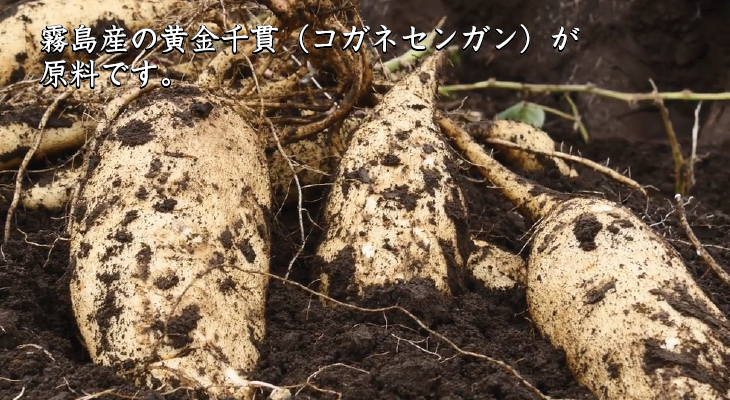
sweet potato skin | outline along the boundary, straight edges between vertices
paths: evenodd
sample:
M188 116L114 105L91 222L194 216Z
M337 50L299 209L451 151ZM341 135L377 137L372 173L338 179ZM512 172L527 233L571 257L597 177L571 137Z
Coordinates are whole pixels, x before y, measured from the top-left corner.
M270 253L268 218L271 194L263 147L256 132L236 113L193 88L159 89L133 103L97 140L76 209L71 235L71 297L80 332L94 362L116 366L139 383L158 388L160 383L210 389L205 392L216 399L231 394L223 385L244 385L247 374L255 367L259 355L254 345L264 334L264 306L267 278L263 275L249 272L268 272Z
M92 36L104 34L104 29L110 29L112 24L126 28L127 44L138 29L150 28L155 20L164 16L174 9L185 6L185 2L176 0L65 0L56 2L44 1L25 2L10 8L4 18L0 19L0 85L17 82L30 74L40 79L44 70L44 61L48 56L52 60L58 59L58 53L47 54L41 51L42 32L47 26L60 25L67 30L65 42L69 44L62 53L62 58L67 60L67 69L71 68L71 60L88 58L86 51L72 52L71 47L75 37L74 30L81 24L92 28ZM97 40L96 51L103 45L103 39Z
M443 293L450 293L452 285L459 283L470 250L465 198L458 182L455 156L442 137L433 120L438 59L435 55L425 61L423 65L395 85L385 96L366 121L355 131L341 162L326 205L325 216L328 226L325 238L317 252L327 265L321 280L332 295L348 297L360 295L366 287L390 284L417 278L430 279Z
M473 239L473 248L465 268L479 281L487 288L494 290L505 290L520 286L524 286L526 269L525 261L518 255L506 251L488 242L477 239Z
M545 218L534 236L533 250L528 261L527 287L528 303L533 321L554 345L565 350L568 362L578 381L606 399L674 399L678 398L721 399L730 395L730 377L726 360L730 359L730 323L695 283L678 254L630 211L605 200L577 198L565 202Z
M478 130L483 132L485 137L509 141L526 147L549 152L556 150L554 142L547 133L526 123L509 120L494 120L482 125ZM545 168L541 159L533 154L527 153L523 151L495 145L507 161L523 170L530 171L541 170ZM569 177L573 177L577 176L577 172L568 165L563 160L556 158L548 158L562 174Z
M730 357L730 322L696 284L678 253L629 210L605 199L573 197L542 187L515 174L490 157L466 132L443 115L438 121L441 127L479 168L482 173L526 216L536 221L525 281L529 311L534 324L553 345L565 351L567 362L578 382L590 389L597 397L607 399L721 399L730 397L730 379L727 361Z

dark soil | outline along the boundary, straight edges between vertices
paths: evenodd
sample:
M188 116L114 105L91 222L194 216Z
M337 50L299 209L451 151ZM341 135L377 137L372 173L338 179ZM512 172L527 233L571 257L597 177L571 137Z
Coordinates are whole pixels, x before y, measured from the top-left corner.
M724 1L650 0L558 2L560 1L394 1L388 14L377 16L377 6L365 12L370 24L397 28L402 36L410 25L428 31L445 12L449 17L445 33L490 25L481 52L464 51L462 64L449 71L447 83L468 83L490 78L537 83L592 83L619 91L650 91L649 78L662 90L722 91L730 88L730 3ZM449 345L428 334L400 312L368 312L339 307L325 307L314 296L298 288L272 280L267 307L267 339L260 344L261 362L253 378L278 385L310 384L297 393L299 398L335 398L334 391L349 399L522 399L535 398L520 381L486 360L457 355ZM137 389L107 368L93 365L78 338L68 292L68 245L58 236L64 222L63 212L20 212L15 215L13 236L0 255L0 399L13 399L24 390L22 399L67 400L106 390L132 398L189 398L183 390L167 395ZM653 105L630 106L619 101L582 95L574 96L593 141L585 145L569 123L549 115L545 131L591 160L605 163L656 189L649 201L607 178L579 166L580 179L568 180L551 171L526 175L551 188L570 193L590 193L621 202L636 212L682 254L703 290L730 316L730 291L720 283L696 255L679 225L672 201L673 166L660 115ZM467 290L448 299L439 296L428 282L413 282L368 293L359 306L373 308L399 304L462 348L506 362L542 392L556 398L594 398L570 375L563 353L546 342L531 324L523 290L492 292L468 280ZM700 240L707 245L726 246L730 241L730 202L726 201L730 179L730 141L721 142L730 130L722 106L704 105L702 119L716 122L703 128L692 203L688 206L689 220ZM515 252L527 252L525 233L531 226L483 182L465 182L469 196L472 234ZM464 107L491 116L522 98L569 111L560 95L531 95L493 90L469 93ZM671 118L687 155L695 103L668 102ZM274 273L283 274L295 247L283 239L295 214L290 209L281 215L275 248ZM529 28L532 44L522 57L523 38L497 53L495 28L510 32L522 23ZM310 247L292 272L292 278L308 287L317 279L311 249L316 241L316 231ZM563 53L553 49L551 37L562 25L568 30L580 27L579 42L569 40ZM730 250L708 246L708 250L722 266L730 267ZM8 174L0 175L0 194L7 194ZM5 215L8 205L0 195L0 211ZM97 398L121 398L110 394Z

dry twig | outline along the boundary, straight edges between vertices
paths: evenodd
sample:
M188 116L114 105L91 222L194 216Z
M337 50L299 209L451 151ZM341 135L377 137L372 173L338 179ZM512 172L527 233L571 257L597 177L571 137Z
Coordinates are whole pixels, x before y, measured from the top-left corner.
M681 224L687 235L690 241L693 245L697 253L702 259L726 285L730 286L730 276L714 259L705 249L697 238L688 222L686 215L685 205L680 194L675 195L675 200ZM689 198L688 203L693 198Z
M580 114L576 105L568 93L564 93L564 97L569 104L572 112L574 123L574 128L577 128L580 132L583 139L585 143L589 143L589 135L586 128L582 121Z
M725 100L730 100L730 92L714 93L696 93L689 90L685 90L677 92L649 93L627 93L600 88L590 83L581 85L574 84L564 85L542 84L530 84L518 82L500 81L492 78L485 81L470 84L450 85L441 86L438 90L441 95L448 96L456 92L467 91L491 88L515 90L539 93L585 93L592 94L624 101L631 103L635 103L639 101L653 101L657 98L664 100L714 101Z
M688 193L689 188L686 176L685 163L680 146L677 140L675 131L671 122L668 111L664 104L663 100L660 96L656 86L651 78L650 82L654 90L655 97L654 101L655 105L659 108L671 148L674 163L675 185L675 192L683 195Z

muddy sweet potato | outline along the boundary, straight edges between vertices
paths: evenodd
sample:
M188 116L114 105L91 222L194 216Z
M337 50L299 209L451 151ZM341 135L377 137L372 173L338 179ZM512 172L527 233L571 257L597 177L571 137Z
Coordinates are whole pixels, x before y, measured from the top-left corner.
M628 209L605 199L568 196L539 186L514 174L491 158L468 134L449 119L440 117L440 125L492 183L527 216L539 222L533 236L533 242L527 265L526 283L528 305L532 320L551 343L566 352L567 361L577 380L601 399L722 399L730 397L730 373L727 362L730 356L730 322L695 282L678 253Z
M503 290L512 288L518 286L524 286L525 281L526 267L524 260L518 255L508 252L490 243L483 240L473 239L473 248L465 268L478 280L486 287L495 290Z
M556 145L547 133L526 123L504 119L471 124L475 132L481 137L508 141L526 147L551 152L555 150ZM558 158L541 157L521 150L497 145L493 146L499 150L506 161L522 170L529 171L541 170L545 168L545 162L548 160L554 164L561 174L571 177L577 176L577 172L564 161Z
M336 178L326 203L325 218L328 228L317 254L328 264L321 281L333 296L357 296L367 287L420 278L431 279L443 293L450 293L450 285L458 281L469 254L469 241L465 200L457 180L457 171L454 154L442 138L433 120L434 101L437 78L436 73L439 58L433 55L421 67L397 83L386 95L370 116L354 133L337 171Z
M113 1L95 0L47 0L22 2L5 11L0 21L0 85L17 82L30 75L40 78L43 73L46 60L67 59L67 69L71 68L71 61L89 56L86 51L71 52L75 36L74 30L82 24L92 29L91 37L98 36L95 51L99 50L104 42L103 37L105 29L111 29L113 25L124 28L127 36L127 42L131 48L130 40L136 31L143 28L151 28L156 20L162 18L176 8L185 6L186 2L175 0L117 0ZM67 45L61 54L54 52L47 53L42 51L42 32L48 26L60 25L68 31L64 38Z
M142 386L191 386L216 399L231 395L248 397L246 376L256 365L259 353L253 344L264 335L264 306L267 278L259 273L268 271L270 255L268 216L272 198L262 142L253 128L238 114L193 87L157 89L135 101L99 135L89 160L71 225L71 297L80 332L94 362L115 366Z

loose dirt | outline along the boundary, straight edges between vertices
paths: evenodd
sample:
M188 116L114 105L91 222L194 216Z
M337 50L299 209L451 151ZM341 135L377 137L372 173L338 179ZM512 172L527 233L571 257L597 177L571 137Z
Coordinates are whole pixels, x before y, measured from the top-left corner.
M387 25L403 36L411 25L428 31L444 13L449 17L444 34L490 25L481 52L464 51L462 64L448 71L446 83L469 83L490 78L537 83L593 83L610 89L650 92L649 77L663 90L721 91L729 88L730 2L669 0L660 4L646 0L616 2L592 0L562 4L556 1L477 2L462 0L448 2L411 0L392 3L387 15L378 15L376 6L365 13L370 25ZM339 307L326 307L314 296L298 288L272 280L267 301L267 338L259 346L262 362L252 378L278 385L305 385L296 397L334 399L337 391L347 399L530 399L534 396L514 377L485 360L458 355L448 344L431 337L400 312L365 312ZM180 390L167 395L138 389L106 368L92 364L77 335L69 298L67 243L58 237L65 220L63 212L20 212L16 216L13 238L0 255L0 398L13 399L24 390L22 399L68 400L103 391L140 399L186 399L193 394ZM704 291L730 317L730 293L698 258L681 229L672 203L673 171L671 153L657 108L651 105L631 106L619 101L581 95L574 97L593 141L585 145L569 123L549 115L545 130L566 149L630 174L638 182L656 187L650 200L578 165L579 179L562 178L555 170L524 175L550 188L568 193L590 193L626 204L679 250ZM545 341L531 323L523 290L488 291L468 279L465 290L448 299L441 298L427 281L371 290L358 305L370 308L401 305L464 350L480 353L509 363L542 392L555 398L594 398L573 379L562 352ZM730 179L730 140L722 144L730 126L716 123L703 129L692 202L687 206L690 224L715 259L729 271L730 218L727 183ZM528 254L530 222L523 219L477 175L463 170L464 184L469 197L471 234L517 253ZM522 98L569 111L561 95L529 96L507 91L470 92L463 107L491 116ZM296 210L284 209L275 223L274 273L283 275L296 247L285 238L296 228ZM308 247L293 268L291 279L316 290L318 265L312 255L319 231L313 228ZM669 102L669 111L686 153L688 149L695 103ZM498 27L508 35L523 22L531 33L531 47L520 57L523 38L497 53ZM562 54L552 48L552 38L562 24L568 30L580 27L579 42L569 40ZM715 115L715 121L723 121L723 107L704 105L703 122ZM9 199L10 174L0 175L0 194ZM443 108L452 109L462 101L444 100ZM9 204L0 197L0 211L4 216ZM110 393L97 398L121 398ZM310 206L313 216L320 211Z

